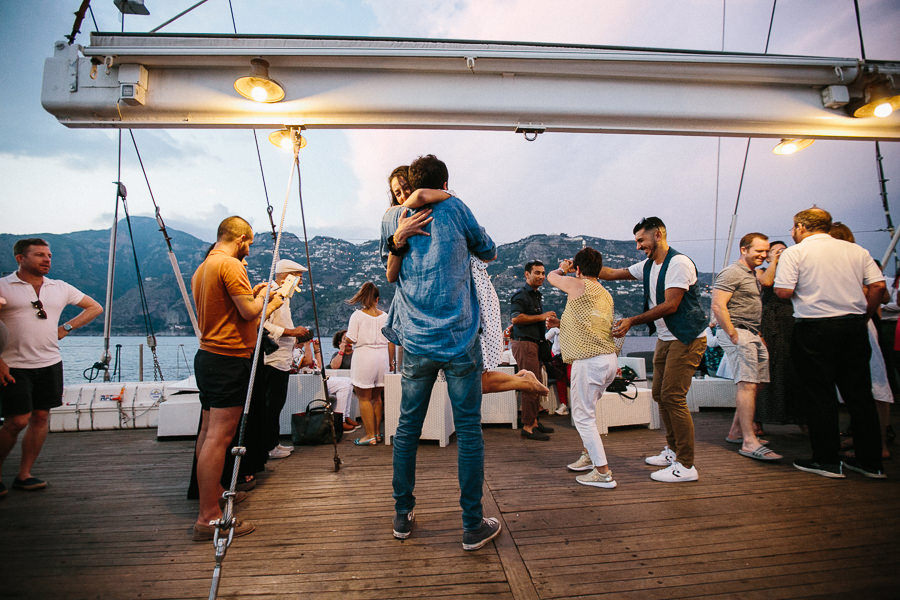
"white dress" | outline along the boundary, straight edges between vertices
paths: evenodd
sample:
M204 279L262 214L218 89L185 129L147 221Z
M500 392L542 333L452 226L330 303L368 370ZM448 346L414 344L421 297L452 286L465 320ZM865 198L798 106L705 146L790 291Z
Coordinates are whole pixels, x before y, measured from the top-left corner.
M346 337L353 342L353 356L351 364L351 383L358 388L384 387L384 376L389 367L388 341L381 332L387 320L387 313L382 312L378 315L373 317L357 309L350 317Z
M481 340L483 367L485 371L495 369L501 362L501 355L503 351L503 337L499 299L487 273L487 263L475 257L470 255L470 264L477 297L480 306Z

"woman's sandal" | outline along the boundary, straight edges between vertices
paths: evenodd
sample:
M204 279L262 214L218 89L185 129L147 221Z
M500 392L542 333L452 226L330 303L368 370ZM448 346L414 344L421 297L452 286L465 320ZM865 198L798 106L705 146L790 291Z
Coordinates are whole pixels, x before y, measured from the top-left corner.
M371 438L364 439L362 438L358 438L353 441L353 444L359 446L373 446L378 444L376 436Z

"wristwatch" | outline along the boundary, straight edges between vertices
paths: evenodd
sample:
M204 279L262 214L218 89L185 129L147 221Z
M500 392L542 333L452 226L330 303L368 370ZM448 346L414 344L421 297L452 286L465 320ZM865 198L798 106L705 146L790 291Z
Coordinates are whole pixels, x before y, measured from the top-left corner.
M64 323L62 326L65 331L68 332L72 331L73 327L70 323Z

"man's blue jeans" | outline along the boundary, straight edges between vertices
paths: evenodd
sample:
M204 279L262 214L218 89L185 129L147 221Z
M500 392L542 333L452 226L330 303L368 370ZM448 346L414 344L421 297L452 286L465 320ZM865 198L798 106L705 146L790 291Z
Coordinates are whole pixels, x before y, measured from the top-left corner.
M414 495L417 448L433 387L439 370L444 369L457 437L458 453L458 477L464 530L475 530L481 526L484 448L481 425L482 392L481 387L482 359L480 342L476 340L471 349L449 361L439 362L404 351L402 370L402 396L399 423L393 442L393 496L395 500L395 510L399 513L410 513L416 504Z

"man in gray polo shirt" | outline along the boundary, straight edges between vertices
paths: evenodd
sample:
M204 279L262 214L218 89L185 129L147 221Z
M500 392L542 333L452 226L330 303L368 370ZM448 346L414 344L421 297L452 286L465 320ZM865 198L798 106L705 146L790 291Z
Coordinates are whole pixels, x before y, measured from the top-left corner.
M769 247L768 236L755 232L747 234L740 239L740 259L722 270L715 279L712 300L712 310L719 325L717 338L727 357L737 386L735 417L725 441L741 444L740 454L749 458L764 461L774 461L782 458L759 440L754 433L753 421L758 384L769 382L768 352L759 333L762 309L759 284L755 269L760 266L766 257Z

